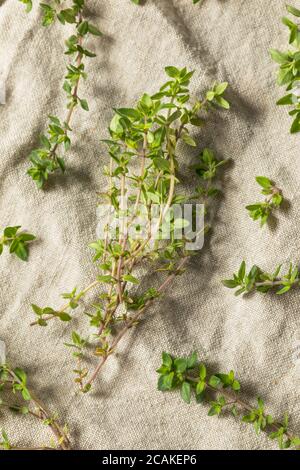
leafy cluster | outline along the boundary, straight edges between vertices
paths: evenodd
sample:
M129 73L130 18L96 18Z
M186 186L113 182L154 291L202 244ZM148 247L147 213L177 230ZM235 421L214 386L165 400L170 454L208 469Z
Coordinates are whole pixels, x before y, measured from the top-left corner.
M293 122L290 130L292 134L300 131L300 49L300 34L299 25L285 16L282 20L283 24L287 26L289 30L289 43L294 49L282 52L275 49L270 50L271 54L274 61L280 65L278 73L277 81L280 86L286 86L287 94L276 103L279 105L288 105L292 106L292 110L288 113L293 117ZM287 4L287 11L295 17L300 17L300 10Z
M114 213L114 219L120 222L116 230L110 222L105 223L104 237L89 244L95 254L94 261L99 269L99 276L87 287L81 291L74 290L69 296L63 295L69 301L58 311L49 307L43 308L33 305L33 309L38 318L34 323L44 326L51 320L57 318L63 321L71 320L74 309L78 308L80 299L93 288L101 288L98 302L86 314L91 327L96 329L92 337L92 349L94 356L99 358L94 371L87 376L87 370L79 364L76 370L76 381L84 392L89 390L102 365L115 350L118 343L128 329L137 324L146 307L158 298L174 277L184 272L184 266L193 252L187 250L186 246L191 240L188 235L182 236L182 229L189 227L189 222L176 214L173 208L174 203L181 205L195 198L206 205L206 221L209 222L208 201L220 191L213 183L217 176L217 171L224 161L218 161L211 150L207 149L201 152L195 168L200 182L193 194L185 194L177 191L180 171L179 142L195 147L196 143L190 130L204 125L205 112L216 107L226 107L222 98L228 83L216 84L206 93L204 98L191 102L189 85L193 72L170 66L165 68L168 80L154 95L144 94L134 108L117 108L109 127L110 138L103 141L107 146L110 158L109 166L104 169L109 183L107 191L99 194L100 205L109 203ZM166 276L159 288L143 286L134 269L141 263ZM79 332L73 332L72 342L67 345L75 350L76 359L83 360L89 351L87 340L82 340ZM157 222L153 225L152 212L158 207ZM122 201L128 194L129 206L124 209ZM164 237L167 226L170 230L169 240ZM207 228L201 227L200 232Z
M19 230L22 226L15 226L13 227L6 227L3 232L3 234L0 238L0 255L2 254L4 246L8 246L10 253L14 254L19 258L24 261L28 260L29 253L28 244L37 238L33 235L26 232L20 232Z
M281 295L289 291L293 287L300 287L300 281L299 268L291 263L287 273L280 276L282 266L280 264L272 274L265 272L255 265L247 273L246 264L243 260L237 273L234 273L232 279L223 280L222 282L225 287L232 289L238 288L235 294L237 296L241 294L256 291L263 293L266 293L274 289L276 290L276 294Z
M283 201L282 191L268 178L263 176L259 176L255 178L257 182L262 188L261 194L267 196L263 202L258 202L254 204L248 205L247 204L246 208L249 212L250 217L255 221L260 219L260 225L263 226L267 222L269 217L273 210L279 208Z
M68 430L66 426L62 427L59 424L56 416L49 413L41 402L35 398L33 394L28 387L28 379L24 370L19 368L12 369L8 364L0 364L0 409L4 408L11 412L20 416L30 415L45 425L50 427L52 431L56 441L51 439L50 446L39 446L40 450L51 448L62 450L66 450L70 449L70 443L68 435ZM11 443L5 431L2 429L2 441L0 441L0 449L7 450L20 450Z
M66 49L65 54L71 57L72 61L67 67L67 71L63 88L66 94L67 100L67 114L64 121L55 116L49 116L50 121L46 133L41 136L40 141L40 147L33 150L29 156L29 159L32 165L28 171L28 173L37 184L38 188L42 188L47 181L50 175L58 170L65 173L65 160L63 154L70 148L71 142L70 133L72 130L70 126L72 116L75 109L79 104L86 112L90 109L87 100L79 95L79 82L87 78L87 74L85 70L84 57L92 58L96 56L93 52L82 45L89 34L97 36L101 36L99 29L84 18L84 12L85 0L72 0L72 5L68 8L61 8L61 4L60 0L54 2L40 4L43 14L43 18L42 23L44 27L50 26L57 18L64 26L66 23L74 25L74 34L66 40ZM20 0L27 4L27 10L30 11L32 5L31 2Z
M187 357L173 357L164 351L162 354L162 364L157 371L159 375L158 384L158 390L165 392L177 389L180 389L181 397L188 405L191 401L192 394L194 395L197 403L207 402L209 406L208 416L220 416L225 410L229 410L233 416L238 417L244 422L252 424L257 434L262 431L267 432L270 439L277 439L280 449L285 449L291 447L299 448L300 444L300 438L292 435L288 429L288 416L286 415L282 423L274 419L271 415L266 413L264 403L261 398L257 398L257 406L254 407L240 398L240 382L236 379L235 374L232 370L228 373L215 373L209 376L206 365L198 362L197 353L193 353Z

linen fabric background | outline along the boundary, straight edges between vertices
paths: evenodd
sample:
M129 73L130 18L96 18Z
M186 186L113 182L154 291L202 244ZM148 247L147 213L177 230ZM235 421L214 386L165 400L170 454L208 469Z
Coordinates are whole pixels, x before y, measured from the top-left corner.
M8 359L28 372L31 388L69 424L74 447L84 449L276 449L276 444L264 435L257 437L251 427L227 415L219 419L207 417L208 406L186 405L177 393L163 394L155 390L162 349L180 355L196 350L212 370L227 371L234 369L241 380L245 397L254 403L257 395L265 400L269 412L281 418L286 410L291 416L291 430L300 433L300 413L298 395L300 373L293 361L293 340L300 326L298 290L281 297L271 294L234 298L233 292L224 288L219 280L229 277L244 258L250 268L254 262L270 272L278 263L299 262L299 229L300 207L299 184L299 135L289 136L290 119L286 108L275 107L276 100L284 93L275 84L276 64L269 58L269 47L287 48L288 32L279 19L285 14L285 0L267 2L260 0L205 0L202 6L192 4L192 0L147 0L140 8L128 0L86 0L89 18L105 33L102 38L89 38L89 47L97 52L96 59L86 59L88 80L80 85L80 94L89 101L90 113L77 109L73 122L73 145L67 156L67 174L53 178L46 191L38 191L27 174L29 152L37 146L39 135L45 131L48 113L64 117L65 98L62 86L67 59L64 55L64 41L73 29L58 23L47 29L41 27L39 1L28 16L17 0L3 0L0 9L0 70L6 89L6 104L0 107L0 189L1 227L19 225L37 235L38 240L31 245L29 263L24 263L5 252L1 257L0 338L6 342ZM178 278L162 301L148 311L140 325L124 338L116 356L108 361L91 395L76 394L72 383L74 363L70 353L63 344L74 328L82 331L84 305L76 313L73 325L56 322L43 329L28 326L33 318L30 303L58 308L61 304L60 293L87 286L95 271L87 244L95 238L97 193L103 186L102 166L108 161L105 148L100 144L112 115L111 107L132 106L143 91L154 92L165 80L164 68L167 64L196 70L190 89L198 97L215 79L230 82L229 98L232 104L230 112L215 113L206 128L195 134L200 148L207 146L215 149L219 157L232 158L224 180L224 198L219 202L212 237L191 264L189 273ZM289 201L289 210L278 212L278 223L262 230L248 216L244 206L260 198L254 177L265 174L276 181ZM48 431L27 419L12 418L1 413L1 423L16 444L47 443ZM198 152L182 145L179 156L186 169Z

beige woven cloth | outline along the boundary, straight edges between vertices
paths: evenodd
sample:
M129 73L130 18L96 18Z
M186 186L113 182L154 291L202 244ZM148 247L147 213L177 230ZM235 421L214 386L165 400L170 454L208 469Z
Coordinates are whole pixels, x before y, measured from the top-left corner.
M299 176L299 136L289 136L290 119L285 108L276 108L275 103L281 93L274 80L276 65L269 59L269 47L286 48L287 32L280 22L286 0L277 0L271 3L258 0L205 0L202 6L193 6L191 0L148 0L139 8L128 0L86 0L90 16L104 33L103 39L93 38L89 46L97 51L97 59L88 60L88 79L80 88L90 104L91 112L77 111L73 124L74 130L73 146L68 155L68 174L64 177L58 177L45 193L37 190L26 173L28 167L27 154L36 146L39 134L44 131L48 113L61 115L64 104L64 94L61 89L65 68L64 41L73 28L57 24L46 30L41 27L38 4L28 16L17 0L2 0L0 10L0 75L6 86L6 104L0 107L0 193L1 227L18 224L36 234L39 240L31 246L29 263L24 263L6 253L1 256L0 323L0 338L5 341L10 362L25 368L29 372L31 385L39 396L69 424L74 446L83 449L272 449L277 446L264 436L256 437L253 429L229 416L220 419L207 417L207 407L183 404L178 393L164 394L156 391L156 372L162 349L182 355L195 349L212 368L222 371L234 369L244 385L245 396L251 400L258 394L264 398L271 413L280 418L286 410L292 415L291 428L300 433L300 414L298 392L300 374L293 360L294 334L300 327L298 291L279 297L274 295L237 298L219 282L237 268L242 259L270 270L278 263L299 260L299 225L300 215ZM177 279L168 295L123 342L116 357L109 361L97 383L97 391L87 396L76 395L73 389L72 359L64 344L73 328L81 329L79 320L73 326L56 323L44 329L28 327L32 317L30 303L59 307L59 294L87 284L94 272L87 244L96 236L96 192L103 185L102 168L107 158L99 140L104 137L113 106L131 106L143 91L153 92L165 80L163 68L167 65L185 66L196 71L192 86L194 94L200 93L215 78L230 82L231 111L213 119L199 137L199 145L215 148L220 156L231 157L235 163L227 172L224 200L220 203L213 236L193 265L189 274ZM254 180L255 175L268 175L281 186L290 202L289 212L279 214L277 227L260 229L248 216L244 206L254 201L259 190ZM1 424L18 444L46 441L45 431L26 420L12 419L0 414ZM184 165L189 163L194 153L185 147L181 156Z

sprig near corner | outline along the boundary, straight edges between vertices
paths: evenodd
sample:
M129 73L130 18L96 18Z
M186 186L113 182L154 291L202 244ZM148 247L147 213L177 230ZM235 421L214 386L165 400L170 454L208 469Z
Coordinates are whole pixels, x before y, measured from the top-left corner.
M256 433L266 432L271 439L276 439L281 450L293 447L298 449L300 445L300 438L292 434L289 430L289 421L287 413L282 421L278 421L265 411L265 404L261 398L257 396L257 404L254 406L240 397L241 386L233 370L228 373L218 373L208 374L207 367L204 363L199 363L196 351L187 357L174 357L164 351L162 354L162 363L160 367L157 371L159 375L158 384L158 390L163 392L175 390L180 390L181 397L185 403L190 404L193 394L197 403L208 403L209 407L208 416L219 416L227 410L230 411L233 416L242 420L242 422L251 424L254 428Z
M261 194L267 196L263 202L258 202L254 204L247 205L246 208L249 212L250 217L255 221L260 220L261 227L265 225L273 211L281 206L283 199L282 192L269 178L262 176L257 176L256 179L257 183L263 188Z
M28 383L28 378L26 372L20 368L13 368L6 364L0 364L0 409L6 409L13 413L23 417L27 415L31 416L44 425L50 428L55 438L51 440L49 446L42 446L30 448L20 448L14 445L9 438L6 432L2 430L0 441L0 450L69 450L71 447L68 428L66 425L60 426L57 415L49 412L42 403L33 393L29 388Z

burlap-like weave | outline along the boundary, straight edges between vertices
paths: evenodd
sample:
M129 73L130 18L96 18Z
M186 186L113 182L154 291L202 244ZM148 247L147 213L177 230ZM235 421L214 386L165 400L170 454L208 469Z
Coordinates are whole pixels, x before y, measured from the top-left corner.
M38 241L31 246L29 263L24 263L6 253L1 256L0 321L0 338L6 341L9 362L27 369L35 392L69 424L75 447L86 449L259 449L276 448L275 444L264 436L257 437L249 425L241 424L231 416L218 419L207 417L207 407L182 402L178 394L163 394L156 391L156 372L162 350L183 354L195 349L214 370L235 370L244 385L245 396L251 400L258 394L264 398L271 413L281 417L286 410L292 415L291 428L299 432L298 374L293 359L293 337L300 326L298 292L294 291L282 297L274 295L237 298L219 282L237 268L242 259L271 270L276 264L299 260L299 135L289 136L290 119L285 109L274 106L281 93L275 83L275 68L268 54L269 47L287 47L287 31L279 21L284 12L285 0L269 2L258 0L205 0L202 6L193 6L192 0L148 0L140 8L128 0L86 0L90 17L104 33L103 38L91 38L89 44L98 57L87 61L88 80L80 86L80 92L90 103L90 113L78 109L75 115L73 145L68 155L67 176L58 176L45 192L39 191L27 175L28 153L37 145L39 133L44 132L48 114L62 114L66 99L61 88L65 71L64 41L72 31L72 25L64 27L59 23L48 29L41 27L38 4L28 16L17 0L3 0L0 9L0 76L6 87L6 104L0 106L0 190L1 226L20 225L38 236ZM31 303L58 307L61 303L59 294L86 285L95 272L87 244L96 236L96 192L103 185L102 166L108 160L99 139L105 137L112 107L132 105L143 91L154 92L165 79L163 68L167 65L185 66L196 71L191 87L195 96L215 79L230 82L231 111L214 117L197 138L200 146L214 147L220 157L232 158L234 165L228 169L224 187L225 197L219 205L213 236L199 257L194 260L189 274L178 278L162 302L149 312L140 326L124 339L117 356L107 363L93 393L85 396L75 394L72 379L73 360L63 344L72 330L80 327L80 320L71 325L53 323L47 328L31 328ZM290 202L289 211L278 213L278 225L262 230L250 219L244 206L259 197L255 175L267 175L277 182ZM12 420L1 413L1 424L18 444L46 441L45 431L25 418ZM187 167L195 152L183 147L180 159ZM80 319L83 309L75 315Z

